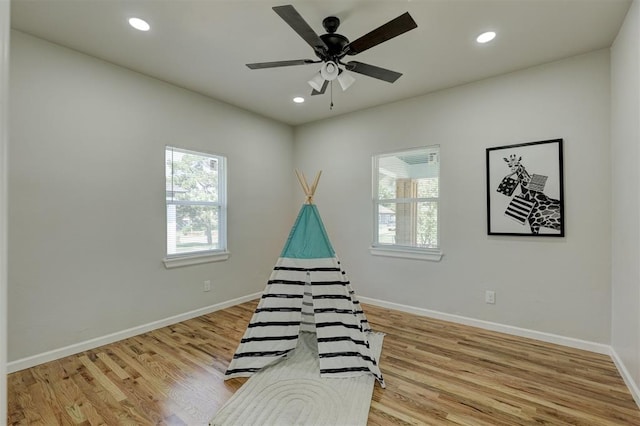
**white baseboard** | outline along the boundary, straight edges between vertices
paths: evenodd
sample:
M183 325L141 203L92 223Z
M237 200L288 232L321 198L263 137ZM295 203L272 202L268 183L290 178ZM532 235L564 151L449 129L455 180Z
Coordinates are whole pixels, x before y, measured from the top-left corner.
M177 323L236 305L259 298L262 292L252 294L212 305L181 314L159 320L96 338L39 354L17 360L7 363L7 372L11 373L88 350L151 331L160 328Z
M391 309L451 322L522 337L535 339L546 342L589 351L601 354L610 355L612 350L609 345L568 337L527 329L482 320L406 305L374 299L366 297L358 296L360 302Z
M611 347L610 355L613 361L616 366L629 390L639 408L640 406L640 390L638 386L629 372L613 347Z

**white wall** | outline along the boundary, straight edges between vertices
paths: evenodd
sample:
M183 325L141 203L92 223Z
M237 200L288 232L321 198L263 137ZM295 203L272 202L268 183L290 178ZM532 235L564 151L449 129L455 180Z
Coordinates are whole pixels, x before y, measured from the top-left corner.
M638 164L640 160L640 4L635 0L628 12L624 23L611 50L611 67L612 107L611 114L612 164L612 260L613 264L612 283L612 335L611 344L620 362L631 389L635 388L635 396L639 399L640 375L640 177Z
M9 237L9 362L176 315L262 290L294 219L291 209L294 178L292 153L293 133L290 127L18 32L11 32L10 94ZM164 146L169 144L228 156L229 248L231 255L228 261L166 270L163 264L165 229ZM202 293L202 285L205 279L213 280L213 292Z
M6 324L7 300L7 223L6 219L7 213L7 146L8 104L9 39L10 1L0 1L0 425L7 417L7 390L6 386L7 332Z
M609 51L603 50L510 74L296 128L295 164L309 174L322 168L323 176L315 198L336 251L341 257L356 291L361 296L605 344L609 344L611 311L610 198L611 187L610 170L609 120L610 114ZM368 249L372 239L371 154L431 144L441 144L441 242L445 256L440 263L371 256ZM485 148L546 139L564 138L566 238L500 237L486 235ZM496 290L496 305L484 304L484 289Z

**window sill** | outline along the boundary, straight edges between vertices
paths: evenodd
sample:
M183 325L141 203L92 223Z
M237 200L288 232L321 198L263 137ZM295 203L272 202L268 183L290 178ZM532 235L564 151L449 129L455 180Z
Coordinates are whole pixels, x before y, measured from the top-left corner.
M196 254L171 257L167 257L163 259L164 264L167 269L192 265L214 262L224 261L228 259L230 255L230 253L226 251L222 251L218 252L209 252L202 254Z
M381 256L420 260L439 262L443 258L443 253L439 250L424 250L407 248L397 247L390 247L372 246L370 249L371 254L377 256Z

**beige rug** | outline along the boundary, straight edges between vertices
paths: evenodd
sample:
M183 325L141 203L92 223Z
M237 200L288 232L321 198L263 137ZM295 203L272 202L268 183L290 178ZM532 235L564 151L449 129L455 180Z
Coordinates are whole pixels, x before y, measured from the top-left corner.
M302 425L306 426L337 425L351 426L366 425L375 378L371 375L342 379L320 379L315 334L309 333L301 333L297 348L290 356L271 366L253 375L218 412L210 422L211 426L283 426ZM369 337L372 353L379 359L384 335L380 333L371 333Z

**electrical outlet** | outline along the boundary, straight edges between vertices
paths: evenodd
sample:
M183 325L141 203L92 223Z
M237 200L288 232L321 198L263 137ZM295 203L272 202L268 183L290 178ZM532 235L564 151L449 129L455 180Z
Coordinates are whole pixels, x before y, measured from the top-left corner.
M488 289L485 293L485 302L488 304L495 304L495 291L489 290Z
M203 283L203 291L206 292L210 291L211 289L211 281L209 280L205 280Z

